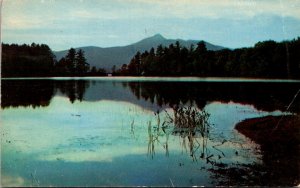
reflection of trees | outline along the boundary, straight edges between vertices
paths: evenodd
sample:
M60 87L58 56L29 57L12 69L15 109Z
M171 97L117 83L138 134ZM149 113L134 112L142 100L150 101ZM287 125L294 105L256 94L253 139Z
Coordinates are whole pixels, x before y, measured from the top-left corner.
M54 93L54 81L50 80L1 80L1 106L2 108L11 107L26 106L25 107L29 106L36 107L44 106L48 106L52 97Z
M192 83L187 84L168 82L131 82L130 81L129 86L131 90L135 95L138 99L142 97L143 99L148 100L153 103L155 102L156 103L160 106L164 105L168 105L171 107L175 105L179 105L181 103L185 104L189 101L195 101L199 107L204 107L205 104L201 104L202 100L196 100L199 98L194 95L197 90L196 88L193 88Z
M72 103L76 100L82 101L85 92L89 85L88 81L82 80L69 80L65 81L43 80L1 80L1 108L12 107L24 106L41 107L48 106L52 97L54 96L55 92L55 88L60 90L62 94L64 94L69 98Z
M70 100L72 103L76 100L82 101L83 99L84 94L86 90L89 86L89 82L85 80L69 80L65 81L57 81L56 84L56 88L58 88L61 92L61 93L66 95Z
M293 98L295 94L299 89L299 83L276 83L262 82L258 83L254 82L129 82L129 86L131 90L138 99L142 98L153 103L156 103L161 106L166 105L171 107L175 105L195 102L201 110L209 101L215 101L228 102L232 101L244 104L253 104L256 108L264 110L285 110L288 105ZM300 98L296 98L293 104L290 108L291 111L300 112Z

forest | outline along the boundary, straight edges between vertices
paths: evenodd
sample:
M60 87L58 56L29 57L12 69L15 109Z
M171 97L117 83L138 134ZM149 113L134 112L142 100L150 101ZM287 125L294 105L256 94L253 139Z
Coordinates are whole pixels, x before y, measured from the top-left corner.
M277 42L271 40L257 43L253 47L234 49L225 49L217 51L213 51L207 50L204 41L200 41L196 46L191 45L190 48L182 47L179 42L166 46L159 45L156 49L152 48L148 51L142 52L137 52L130 62L125 62L118 70L115 66L112 70L112 74L116 76L187 76L210 77L239 77L262 78L279 78L300 79L300 38L289 41ZM107 75L106 70L94 67L91 68L87 62L83 49L76 50L73 48L69 49L67 55L57 61L48 45L42 44L37 44L33 43L30 45L2 44L2 63L1 70L2 72L1 77L37 77L60 76L103 76Z
M264 78L287 78L300 79L300 38L289 41L284 41L279 43L271 40L256 43L254 47L234 49L235 50L225 49L218 51L213 51L207 50L204 41L199 42L196 47L192 45L189 49L181 46L179 42L172 44L167 47L159 46L155 49L153 47L150 51L138 52L131 60L129 64L124 64L118 71L119 75L142 76L188 76L211 77L241 77Z
M88 64L84 54L84 51L80 49L76 51L74 48L70 48L66 56L57 61L51 50L47 45L43 44L39 45L39 44L32 43L32 45L2 44L2 65L1 69L2 73L1 77L38 77L61 76L102 76L106 75L105 69L98 69L98 70L94 67L90 68L89 64Z
M51 50L47 45L43 44L39 45L39 44L32 43L30 46L25 44L21 45L14 44L8 45L10 44L2 44L2 51L1 74L2 77L30 77L47 76L51 76L53 73L55 58Z

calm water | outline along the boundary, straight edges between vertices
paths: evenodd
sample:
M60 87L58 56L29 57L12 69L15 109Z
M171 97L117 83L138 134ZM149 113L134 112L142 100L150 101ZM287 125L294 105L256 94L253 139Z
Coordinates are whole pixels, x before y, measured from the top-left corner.
M134 186L142 185L155 186L166 186L219 185L225 178L218 173L220 169L232 167L238 168L242 165L253 165L264 166L263 154L259 146L238 132L234 128L235 124L247 118L296 113L300 112L300 102L297 98L287 111L286 109L300 87L300 82L292 81L288 82L261 80L241 80L203 79L187 78L183 79L167 78L163 79L157 78L140 79L130 78L89 78L79 79L58 78L54 79L37 79L1 80L1 87L2 91L1 102L1 182L3 186ZM196 129L191 130L176 126L174 119L179 109L192 109L205 116L207 125L207 132Z

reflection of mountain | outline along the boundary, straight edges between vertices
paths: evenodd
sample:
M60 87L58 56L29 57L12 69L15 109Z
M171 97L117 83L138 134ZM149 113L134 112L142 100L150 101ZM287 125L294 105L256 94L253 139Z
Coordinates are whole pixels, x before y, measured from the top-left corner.
M147 101L145 99L141 98L135 96L128 86L132 83L128 82L118 82L96 81L91 81L90 87L89 88L86 92L83 99L87 101L94 101L107 100L122 101L129 102L148 109L153 109L151 110L155 111L159 108L156 103Z
M208 103L214 101L228 102L232 101L238 103L254 105L256 108L269 111L278 110L285 110L300 87L299 83L295 83L239 82L151 82L151 80L146 82L101 81L97 80L2 80L2 104L2 108L10 106L45 106L49 105L51 99L54 94L58 94L67 96L71 102L84 100L88 101L111 100L129 102L143 107L155 111L161 107L167 106L171 106L189 102L195 102L199 108L203 108ZM298 97L290 107L289 111L300 112L300 98Z

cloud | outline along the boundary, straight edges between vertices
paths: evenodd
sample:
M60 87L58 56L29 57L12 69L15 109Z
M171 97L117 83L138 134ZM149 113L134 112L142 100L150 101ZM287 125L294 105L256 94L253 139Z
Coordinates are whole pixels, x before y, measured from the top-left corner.
M78 19L125 19L148 18L187 18L203 17L212 18L217 18L244 19L262 14L268 14L293 17L300 19L299 8L300 10L300 0L276 0L272 1L264 0L221 0L223 1L215 0L151 0L112 0L108 1L104 0L75 1L65 0L58 1L52 0L37 1L31 0L10 0L4 2L3 10L5 19L13 17L16 20L24 18L28 19L37 18L42 20L46 18L51 18L71 20Z
M181 19L202 18L216 19L225 18L234 20L243 19L249 19L255 16L263 14L276 15L283 17L291 17L300 19L299 8L300 10L300 0L277 0L273 1L263 0L224 0L220 1L212 0L155 0L151 1L145 0L110 0L112 1L100 0L95 1L73 0L45 0L41 1L31 0L11 0L3 2L3 27L10 29L24 29L42 27L59 27L53 23L63 24L67 22L74 22L92 20L123 20L128 19L132 20L143 19L162 19L177 18Z
M152 16L165 17L192 18L197 17L222 18L224 17L233 19L240 18L246 18L255 16L261 14L270 14L284 16L288 16L298 18L300 18L299 10L300 8L300 0L276 0L272 1L266 0L204 0L155 0L151 1L145 0L130 0L131 4L139 4L139 6L145 8L144 11L148 13Z
M38 19L36 18L32 18L28 19L23 17L17 17L19 18L13 17L3 18L3 28L6 29L29 29L40 28L44 26L45 26L45 20Z
M151 34L162 33L167 37L193 39L198 39L211 40L217 44L221 42L214 39L229 38L233 35L236 37L242 36L243 32L243 25L258 25L249 29L256 28L259 24L270 26L270 17L276 17L277 20L286 27L286 38L299 36L299 31L287 28L297 28L289 24L291 19L300 21L300 14L298 13L300 8L300 0L275 0L273 1L265 0L179 0L105 0L5 0L3 4L2 14L3 42L12 42L25 41L46 42L52 47L58 49L69 48L70 46L95 45L103 46L127 45L150 35L145 35L145 30L150 31ZM272 38L272 31L266 27L259 27L265 29L264 33ZM250 43L238 38L234 40L243 45ZM228 26L224 28L219 26L222 21ZM237 45L221 43L226 46L235 46ZM242 31L240 35L236 35L236 31ZM113 40L117 35L119 40ZM265 38L264 34L259 40ZM239 27L234 27L237 22ZM220 34L216 31L222 31Z

